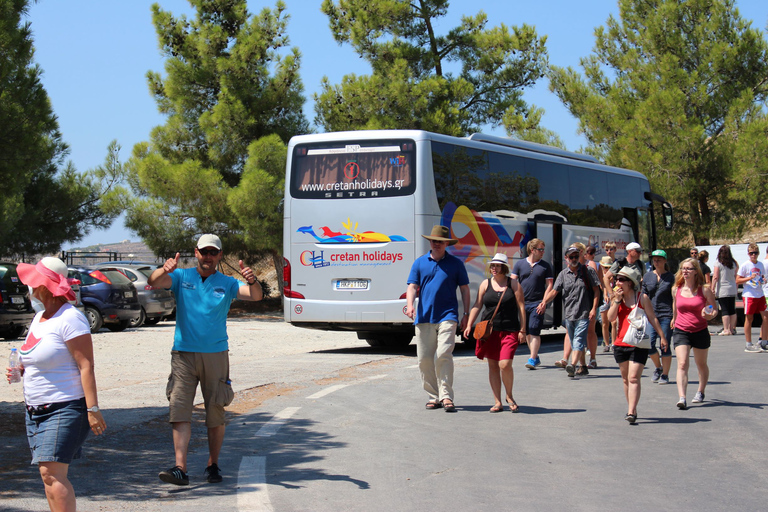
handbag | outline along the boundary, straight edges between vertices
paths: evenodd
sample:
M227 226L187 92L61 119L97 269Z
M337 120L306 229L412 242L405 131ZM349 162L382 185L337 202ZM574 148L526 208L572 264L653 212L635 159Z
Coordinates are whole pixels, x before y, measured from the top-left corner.
M504 293L506 293L507 286L505 286L501 293L496 307L492 316L489 320L482 321L476 324L474 328L473 335L476 340L480 341L484 341L490 336L493 331L493 320L495 317L501 303Z
M640 300L640 294L638 294L635 305L631 310L626 319L628 325L626 333L621 341L636 348L651 349L650 337L648 331L648 319L644 310L638 307Z

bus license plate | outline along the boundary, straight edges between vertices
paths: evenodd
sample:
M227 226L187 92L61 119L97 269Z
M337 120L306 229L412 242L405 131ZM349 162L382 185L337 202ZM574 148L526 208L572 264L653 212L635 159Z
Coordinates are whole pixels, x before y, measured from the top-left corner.
M24 304L24 297L20 296L11 296L11 303L14 304Z
M340 279L335 282L335 290L367 290L369 286L369 280L349 279Z

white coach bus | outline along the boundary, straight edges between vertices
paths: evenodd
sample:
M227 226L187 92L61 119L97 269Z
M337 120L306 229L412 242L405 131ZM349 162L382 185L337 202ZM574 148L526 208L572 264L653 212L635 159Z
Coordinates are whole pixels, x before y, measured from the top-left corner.
M388 130L327 133L292 137L288 147L284 203L284 313L286 322L306 328L353 331L371 344L403 345L409 343L414 333L412 322L405 314L407 278L413 260L429 251L428 241L421 237L437 224L449 226L458 243L447 250L466 264L473 300L480 282L487 277L487 263L496 252L507 253L511 264L525 255L526 242L536 236L546 242L545 257L557 273L563 266L563 249L576 241L595 246L601 258L605 242L616 242L620 257L627 242L638 241L647 252L655 248L654 201L662 203L664 226L671 229L672 209L661 196L651 193L648 180L641 173L602 165L588 156L533 143L480 134L459 138L421 131ZM561 324L561 306L555 302L546 315L548 327Z

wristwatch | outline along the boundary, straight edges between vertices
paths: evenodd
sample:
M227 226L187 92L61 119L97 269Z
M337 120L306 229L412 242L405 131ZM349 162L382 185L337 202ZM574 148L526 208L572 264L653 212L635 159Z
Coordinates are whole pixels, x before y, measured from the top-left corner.
M97 404L94 406L90 408L87 408L87 411L95 413L100 411L100 409Z

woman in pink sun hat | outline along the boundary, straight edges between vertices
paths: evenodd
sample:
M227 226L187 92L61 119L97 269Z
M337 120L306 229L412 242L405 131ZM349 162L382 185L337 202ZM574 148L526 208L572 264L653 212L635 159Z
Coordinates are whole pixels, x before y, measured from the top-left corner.
M95 377L92 339L87 319L67 301L75 299L67 279L68 269L61 259L46 257L36 264L19 264L17 270L20 280L33 289L33 296L43 304L44 310L37 313L33 320L25 341L20 350L26 413L26 427L32 458L32 464L38 464L50 510L75 510L76 500L74 489L67 476L70 462L81 456L81 448L90 431L98 436L105 431L106 425L98 406L97 390ZM6 374L10 382L10 368Z

